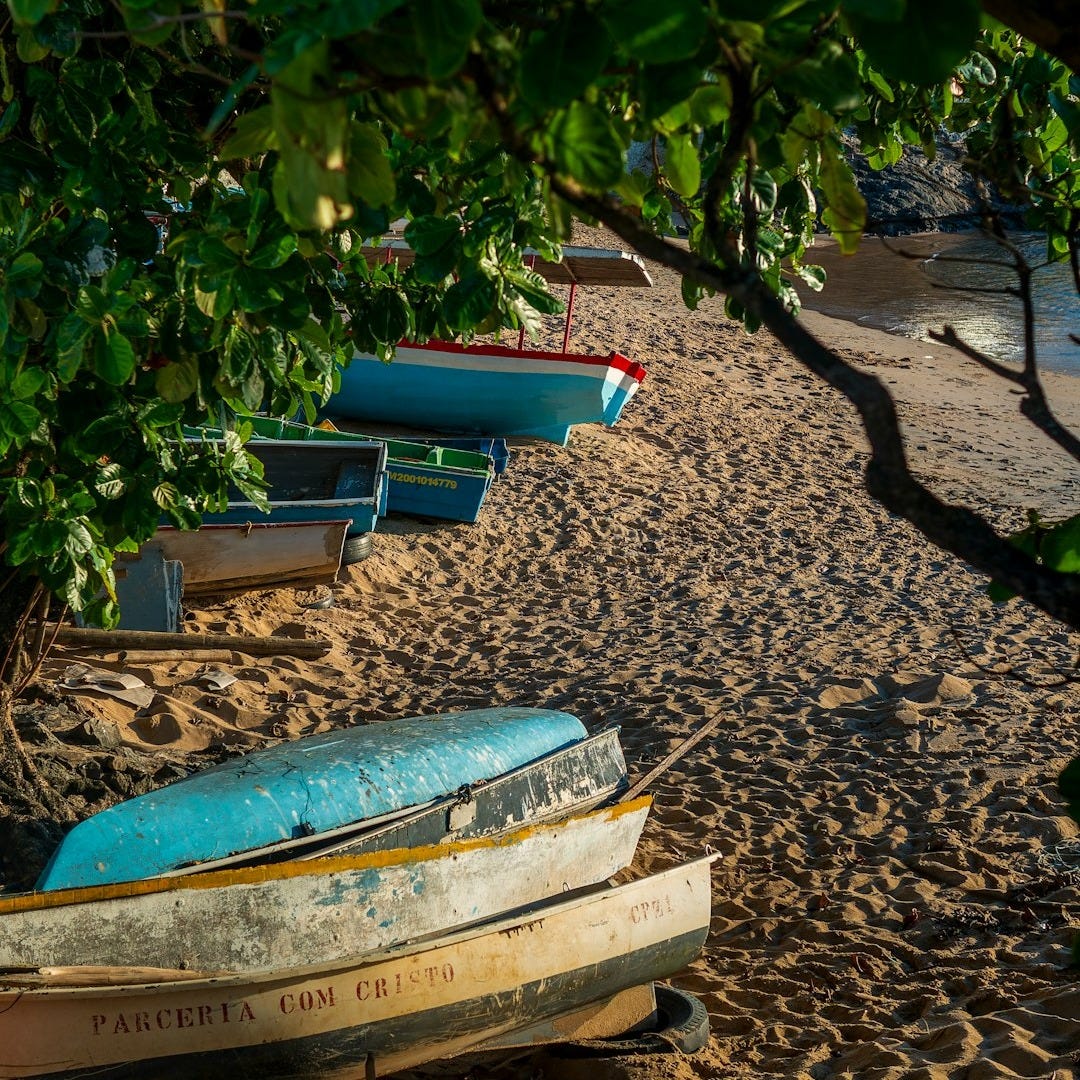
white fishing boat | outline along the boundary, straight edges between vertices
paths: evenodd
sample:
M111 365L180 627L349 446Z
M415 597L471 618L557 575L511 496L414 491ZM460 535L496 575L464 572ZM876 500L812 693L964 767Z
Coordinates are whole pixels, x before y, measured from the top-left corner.
M360 956L406 941L464 926L563 892L599 883L631 863L650 805L646 797L557 822L536 825L499 835L455 843L382 851L74 889L0 897L0 969L89 965L128 966L234 972L296 967Z
M381 1076L434 1059L447 1057L602 1003L625 990L674 974L697 956L710 926L710 855L628 884L556 897L467 929L335 961L229 974L115 967L49 967L0 975L0 1080L33 1077L94 1078L239 1077Z

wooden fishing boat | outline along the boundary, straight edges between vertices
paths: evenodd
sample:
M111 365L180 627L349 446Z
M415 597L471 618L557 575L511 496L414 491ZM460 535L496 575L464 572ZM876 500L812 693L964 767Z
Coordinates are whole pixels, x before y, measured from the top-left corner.
M531 1029L551 1018L570 1015L628 989L677 972L698 955L707 935L710 917L710 867L716 856L707 856L627 884L556 897L464 930L332 962L255 972L221 974L147 969L58 967L0 975L0 1079L31 1077L216 1077L381 1076L431 1060L452 1056L519 1029Z
M0 969L101 964L215 971L250 971L336 961L478 922L559 893L597 884L630 864L651 802L645 797L622 804L481 839L327 858L67 890L0 897Z
M185 531L168 526L161 526L143 549L153 546L160 550L166 559L180 562L183 567L183 592L187 597L274 586L307 587L334 581L340 568L343 546L350 521L342 519L333 521L281 522L265 521L236 524L208 524L196 530Z
M257 438L311 442L344 441L357 442L380 442L386 445L388 482L386 508L388 512L470 522L476 521L495 476L492 456L474 451L413 442L403 439L356 433L257 416L243 418L250 423Z
M369 818L405 810L507 772L552 751L586 737L581 721L566 713L543 709L494 708L389 721L342 729L271 746L228 761L109 808L80 822L65 836L37 882L38 890L80 887L156 876L184 866L221 858L285 840L315 835Z
M268 440L264 442L251 441L244 448L262 462L270 507L269 513L262 511L238 491L231 492L226 510L202 515L204 524L243 524L262 521L286 523L345 519L349 521L348 534L354 536L369 533L374 529L378 516L386 512L387 477L385 443L343 440L318 443ZM206 436L188 437L188 443L220 444L220 440Z
M613 427L645 376L645 368L616 352L604 356L569 352L569 344L577 285L649 287L652 282L639 256L619 250L566 246L557 264L529 255L533 269L551 283L570 285L561 352L525 349L523 330L515 348L492 345L464 345L441 341L400 343L389 365L370 353L357 352L343 369L340 388L327 403L327 412L360 421L404 424L410 427L488 436L534 437L566 445L573 425L596 422ZM369 263L394 261L408 267L415 254L404 240L388 236L378 245L363 250Z
M343 370L340 388L329 400L327 410L353 420L394 422L422 428L496 436L531 437L566 445L572 426L596 421L613 427L646 374L643 366L615 352L605 356L549 352L491 345L464 346L456 343L432 341L425 344L401 343L389 365L372 354L356 352Z
M478 784L464 784L453 792L420 805L357 821L338 828L280 841L222 858L190 864L168 872L165 876L200 873L218 869L324 857L333 854L355 854L395 848L418 847L500 835L524 826L560 820L611 802L625 794L629 788L618 730L612 727L586 737Z

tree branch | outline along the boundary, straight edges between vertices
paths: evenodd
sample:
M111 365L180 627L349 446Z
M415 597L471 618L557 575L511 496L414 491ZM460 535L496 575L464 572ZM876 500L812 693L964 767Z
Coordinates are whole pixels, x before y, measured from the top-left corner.
M887 509L911 523L933 543L960 558L1067 625L1080 630L1080 575L1064 574L1037 563L1001 537L975 511L946 503L913 477L907 462L895 406L887 389L876 377L859 371L823 345L791 315L752 270L727 271L655 235L608 200L592 195L569 180L551 175L552 188L568 202L609 227L638 252L711 289L731 295L760 320L800 363L841 393L858 409L872 452L865 472L867 491Z

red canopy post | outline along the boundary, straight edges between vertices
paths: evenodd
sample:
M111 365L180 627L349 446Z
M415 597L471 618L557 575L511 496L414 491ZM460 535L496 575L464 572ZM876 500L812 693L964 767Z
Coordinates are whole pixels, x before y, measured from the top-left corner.
M565 355L568 351L568 346L570 337L572 320L577 284L573 281L570 285L565 324L562 350Z

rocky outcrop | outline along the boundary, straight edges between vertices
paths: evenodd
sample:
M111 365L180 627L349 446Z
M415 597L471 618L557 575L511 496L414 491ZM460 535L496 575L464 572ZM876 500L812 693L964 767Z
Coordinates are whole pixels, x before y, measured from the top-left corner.
M849 160L859 189L868 203L867 234L898 235L927 232L957 232L977 227L987 207L1002 217L1011 228L1021 225L1022 214L991 192L987 195L980 192L975 182L962 166L964 149L961 140L944 135L938 140L936 154L931 161L920 148L909 147L897 163L881 171L871 170L854 136L845 136Z

